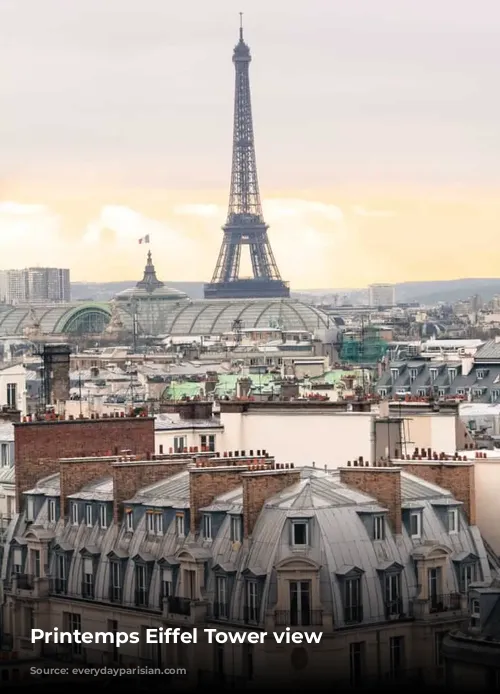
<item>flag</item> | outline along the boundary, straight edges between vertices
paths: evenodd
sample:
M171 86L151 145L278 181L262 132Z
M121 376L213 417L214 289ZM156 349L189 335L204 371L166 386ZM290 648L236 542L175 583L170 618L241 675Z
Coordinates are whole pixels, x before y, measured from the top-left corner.
M149 244L150 242L150 236L148 235L145 236L139 239L139 244Z

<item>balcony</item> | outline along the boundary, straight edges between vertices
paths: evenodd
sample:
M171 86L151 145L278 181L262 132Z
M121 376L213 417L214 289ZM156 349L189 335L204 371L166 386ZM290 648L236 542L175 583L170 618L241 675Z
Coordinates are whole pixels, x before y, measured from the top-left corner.
M415 619L444 618L463 618L467 613L467 602L466 597L458 593L453 593L449 594L439 594L433 595L426 599L414 599L411 604L411 614Z
M190 616L191 612L191 599L187 598L170 596L167 600L168 612L175 615Z
M453 594L434 595L429 598L429 613L438 613L461 610L461 595L458 593L451 593Z
M274 613L276 627L277 626L294 626L298 627L321 626L323 625L323 614L322 610L308 610L303 612L279 610Z
M385 618L389 621L403 619L408 618L409 615L404 613L403 608L403 602L401 598L396 598L396 599L389 601L385 603Z

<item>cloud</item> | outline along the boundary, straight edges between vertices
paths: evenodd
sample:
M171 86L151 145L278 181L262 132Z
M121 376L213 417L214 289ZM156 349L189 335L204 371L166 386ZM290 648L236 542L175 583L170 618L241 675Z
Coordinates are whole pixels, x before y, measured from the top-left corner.
M361 206L357 206L353 208L353 210L355 215L363 217L386 218L391 218L396 216L396 212L392 210L368 210Z

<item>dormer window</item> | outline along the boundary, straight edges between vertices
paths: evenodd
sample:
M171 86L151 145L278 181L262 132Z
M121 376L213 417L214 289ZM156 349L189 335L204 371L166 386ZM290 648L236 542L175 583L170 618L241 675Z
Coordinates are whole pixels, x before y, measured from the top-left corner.
M391 379L393 383L398 379L399 375L399 369L397 368L391 368Z
M178 537L185 537L185 518L184 513L177 513L175 519L175 525L176 533Z
M436 368L430 368L429 372L431 381L433 382L437 379L438 373L438 369Z
M33 522L35 517L35 506L34 499L32 498L28 498L27 502L26 511L26 518L27 522Z
M418 369L414 368L410 368L409 371L410 383L413 383L416 379L418 375Z
M72 502L71 505L71 516L72 524L74 525L78 525L79 523L79 514L78 503L76 502Z
M94 562L92 557L84 557L83 562L83 570L82 593L82 597L87 598L94 598Z
M373 534L374 540L385 540L385 519L383 515L375 515L373 521Z
M101 528L106 529L108 525L107 520L107 509L105 504L101 504L99 507L99 523Z
M449 380L451 382L453 382L457 376L457 369L455 368L451 368L448 370Z
M421 538L422 526L422 516L420 511L414 511L410 513L410 537L416 539Z
M87 527L92 527L93 523L93 509L91 504L86 504L85 507L85 520Z
M447 519L448 529L449 534L456 534L459 529L459 524L458 509L448 509L447 515Z
M241 538L242 534L241 529L241 520L240 516L231 516L230 522L231 526L230 529L232 542L241 542Z
M55 499L49 499L48 502L48 520L51 524L52 523L56 522L57 518L57 514L56 501Z
M468 562L470 563L465 563L460 566L460 592L465 594L469 588L470 584L476 582L477 570L477 564L472 562Z
M12 568L12 572L17 575L22 574L23 572L23 568L24 560L23 551L21 547L15 547L13 550Z
M302 548L309 545L309 523L308 519L298 519L291 521L291 546L296 547Z
M212 517L208 514L204 514L203 517L202 535L205 540L212 540Z
M125 528L127 532L133 532L134 528L134 525L133 512L130 508L125 511Z
M163 535L163 517L161 512L148 511L146 515L147 526L147 530L148 534L153 535Z
M485 371L482 369L478 369L476 373L477 380L481 380L484 379L485 375Z

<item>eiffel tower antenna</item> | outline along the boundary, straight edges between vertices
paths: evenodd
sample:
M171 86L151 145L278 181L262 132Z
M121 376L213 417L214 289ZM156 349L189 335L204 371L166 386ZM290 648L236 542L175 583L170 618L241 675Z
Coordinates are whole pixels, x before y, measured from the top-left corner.
M240 13L239 41L233 50L233 61L235 68L235 88L232 168L227 221L223 228L223 240L211 282L205 285L205 298L277 298L290 297L289 285L282 280L272 251L262 210L258 181L255 151L249 75L249 67L251 60L250 50L243 37L243 13ZM249 247L253 278L240 278L240 268L241 250L244 245Z

